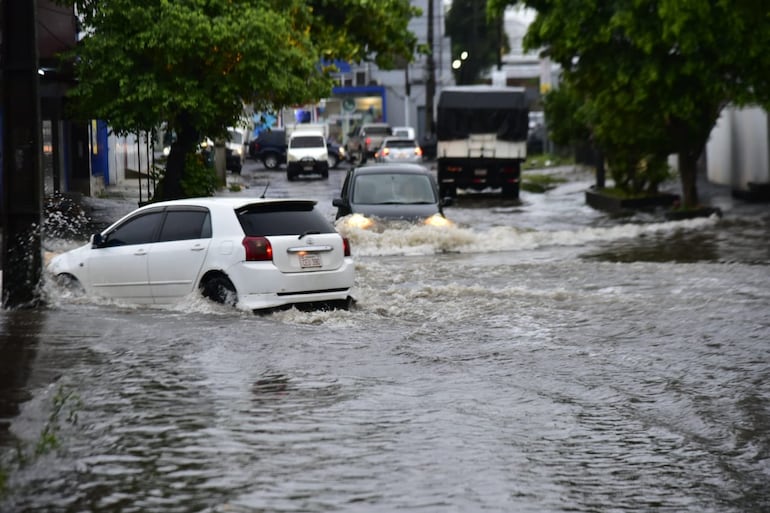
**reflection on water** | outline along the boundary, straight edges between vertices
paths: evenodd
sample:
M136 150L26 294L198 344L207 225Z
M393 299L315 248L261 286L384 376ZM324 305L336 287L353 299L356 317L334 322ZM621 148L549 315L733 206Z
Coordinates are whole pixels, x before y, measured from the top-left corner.
M41 316L46 314L37 310L24 309L8 311L0 319L0 378L0 446L10 445L13 438L8 431L11 420L19 413L19 406L31 398L30 375L37 355L38 339L38 329L42 322Z
M585 254L583 258L604 260L616 262L633 262L637 261L660 262L672 262L689 263L703 261L720 261L719 245L712 233L697 233L679 232L665 236L654 235L633 240L598 251Z

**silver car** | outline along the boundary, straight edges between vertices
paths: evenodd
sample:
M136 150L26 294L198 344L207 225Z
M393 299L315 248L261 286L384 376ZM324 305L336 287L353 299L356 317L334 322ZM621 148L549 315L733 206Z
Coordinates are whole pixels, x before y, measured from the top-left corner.
M293 305L348 308L352 302L351 292L354 282L354 267L349 244L317 208L314 200L210 197L169 201L149 204L130 213L103 231L92 236L88 244L53 257L47 268L57 279L89 295L112 298L133 303L172 303L196 292L218 303L229 304L245 310L260 310Z
M375 154L375 160L378 162L392 163L396 162L409 163L420 163L423 159L423 153L421 148L415 139L389 137L385 139Z
M435 227L447 227L453 224L444 216L443 207L452 204L450 199L443 200L439 198L438 187L432 173L422 166L414 164L372 164L348 170L341 191L340 197L333 199L332 205L337 207L336 220L345 218L343 226L377 230L383 229L391 222L404 222L429 225Z

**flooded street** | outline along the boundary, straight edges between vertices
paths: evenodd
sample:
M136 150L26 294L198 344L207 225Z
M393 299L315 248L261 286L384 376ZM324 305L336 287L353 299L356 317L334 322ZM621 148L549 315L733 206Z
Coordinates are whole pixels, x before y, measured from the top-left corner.
M285 311L263 316L237 311L193 297L174 307L140 307L68 297L66 292L47 285L48 306L40 310L0 311L0 491L1 512L463 512L646 512L741 513L770 511L770 213L769 205L740 203L716 187L709 197L725 216L670 222L659 212L618 218L587 207L584 195L592 176L569 168L561 173L569 180L546 194L523 193L520 205L463 197L445 213L457 225L449 229L410 226L372 232L337 226L350 239L357 266L354 310L326 312ZM331 171L329 180L286 181L284 171L266 171L251 163L236 180L249 188L222 194L261 195L269 180L268 196L315 197L331 219L345 170ZM127 213L136 203L93 199L102 215ZM47 249L61 252L85 241L68 235L46 239Z

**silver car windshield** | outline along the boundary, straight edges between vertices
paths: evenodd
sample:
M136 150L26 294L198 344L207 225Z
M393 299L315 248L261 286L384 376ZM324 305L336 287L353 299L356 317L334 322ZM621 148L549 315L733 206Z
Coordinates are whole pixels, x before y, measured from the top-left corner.
M368 174L358 176L355 182L353 194L353 203L364 204L398 204L421 203L433 203L437 201L429 178L423 175L401 174Z

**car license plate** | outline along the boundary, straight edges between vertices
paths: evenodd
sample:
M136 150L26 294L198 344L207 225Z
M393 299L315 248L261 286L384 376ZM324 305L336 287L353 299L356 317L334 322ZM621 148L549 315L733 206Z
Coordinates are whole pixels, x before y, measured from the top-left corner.
M314 166L312 163L308 164L309 163L305 163L303 166L303 169L306 170L313 170Z
M316 268L321 267L321 259L319 255L315 254L305 254L303 255L299 255L299 259L300 267L304 269L307 268Z
M487 169L475 169L474 171L474 175L480 177L485 177L487 174Z

